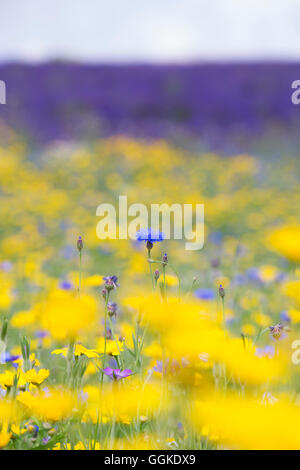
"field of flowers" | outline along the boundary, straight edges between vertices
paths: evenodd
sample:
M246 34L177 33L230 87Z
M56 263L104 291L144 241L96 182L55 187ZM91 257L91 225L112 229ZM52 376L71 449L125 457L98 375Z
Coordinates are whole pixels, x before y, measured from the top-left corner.
M224 156L211 153L198 153L162 140L145 141L123 136L114 136L87 143L61 143L45 145L38 153L14 137L1 146L0 155L0 449L51 449L56 450L131 449L300 449L299 423L300 419L300 350L300 195L299 191L300 161L295 157L270 158L247 155ZM121 194L126 194L130 203L205 204L205 244L201 251L185 251L184 241L154 240L151 231L145 240L98 240L96 209L101 202L116 204Z
M9 106L0 106L0 129L3 122L33 142L45 143L58 139L71 140L76 139L106 137L120 133L139 138L167 138L177 142L188 141L193 135L200 141L201 149L221 152L229 155L243 151L269 153L279 155L299 148L300 116L299 107L291 103L291 84L299 74L299 64L286 62L270 63L199 63L182 65L92 64L54 62L41 64L8 63L0 65L0 77L7 83L8 89Z

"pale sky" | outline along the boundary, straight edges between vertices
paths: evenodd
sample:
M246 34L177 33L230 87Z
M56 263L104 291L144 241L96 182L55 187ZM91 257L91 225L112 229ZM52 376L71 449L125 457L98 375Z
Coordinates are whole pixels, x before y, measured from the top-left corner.
M300 0L0 0L0 62L15 60L40 61L52 59L73 59L88 62L182 62L210 60L300 59Z

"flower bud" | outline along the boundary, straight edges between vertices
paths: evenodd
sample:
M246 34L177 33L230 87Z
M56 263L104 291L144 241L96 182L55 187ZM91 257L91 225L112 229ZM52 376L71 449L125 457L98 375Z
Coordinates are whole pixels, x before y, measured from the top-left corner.
M115 276L109 276L103 277L103 279L105 282L105 286L104 286L107 291L110 291L119 287L118 278L118 277L114 275Z
M113 339L112 330L109 328L107 328L106 335L106 339L110 339L109 340Z
M154 278L156 282L159 278L160 276L160 273L158 269L157 268L154 272Z
M146 243L146 247L149 251L150 250L153 248L153 242L152 242L148 240Z
M223 287L221 286L223 285L220 285L219 290L219 294L222 299L225 297L225 291Z
M81 236L80 235L77 241L77 248L79 252L81 252L83 248L83 241Z
M279 339L281 336L284 330L283 324L279 323L274 326L271 326L269 327L271 335L274 339Z
M108 302L107 306L107 310L110 317L116 316L117 312L117 303L113 302Z

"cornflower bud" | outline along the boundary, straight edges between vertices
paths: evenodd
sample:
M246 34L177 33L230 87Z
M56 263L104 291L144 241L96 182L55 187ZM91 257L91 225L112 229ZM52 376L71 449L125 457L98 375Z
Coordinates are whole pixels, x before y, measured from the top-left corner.
M109 291L117 288L118 286L119 288L118 277L114 275L115 276L109 276L103 277L103 279L105 282L105 286L104 286L107 291Z
M106 337L106 339L110 339L109 340L113 339L112 330L109 328L107 328Z
M107 306L107 310L110 317L116 316L117 312L117 303L113 302L108 302Z
M157 268L154 272L154 278L156 282L159 278L160 276L160 273L158 269Z
M79 252L81 252L83 248L83 241L81 236L80 235L77 241L77 248Z
M271 326L269 327L271 335L274 339L279 339L281 336L283 332L284 328L282 324L280 323L279 323L274 326Z
M220 285L219 290L219 294L222 299L225 297L225 291L223 287L221 286L223 285Z
M168 258L167 253L165 253L162 258L162 262L165 266L168 262Z
M152 242L148 240L146 243L146 247L148 250L149 252L153 247L153 242Z

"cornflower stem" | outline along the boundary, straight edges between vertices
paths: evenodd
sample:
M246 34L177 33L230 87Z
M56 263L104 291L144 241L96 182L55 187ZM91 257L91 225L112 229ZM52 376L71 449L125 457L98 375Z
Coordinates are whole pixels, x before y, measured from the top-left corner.
M187 293L186 298L189 298L197 281L198 280L194 278L192 282L191 286L188 292Z
M122 368L123 369L124 369L124 365L123 360L121 354L121 352L118 341L115 335L114 331L114 327L111 319L110 316L108 316L109 324L112 334L114 340L116 344L119 354L121 364Z
M174 273L176 276L178 280L178 291L179 299L180 301L181 293L181 282L180 277L178 273L174 267L168 263L168 265ZM160 260L152 259L152 262L154 262L162 265L162 267L167 266L165 265L167 264Z
M138 366L139 366L141 370L142 360L141 353L143 348L145 336L146 336L146 329L145 329L141 338L140 340L139 336L140 335L136 336L136 342L137 346L135 362L135 367L134 369L136 373Z
M221 367L221 375L223 375L224 393L226 395L227 383L226 366L227 365L223 364L219 367ZM226 327L225 310L224 301L224 297L225 296L221 297L222 303L222 314L223 322L224 336L226 339Z
M105 368L106 358L107 339L106 337L107 335L107 316L108 318L107 311L107 307L109 299L109 295L110 293L107 289L105 299L105 308L104 327L104 350L103 361L102 365L103 369ZM104 374L102 370L101 379L101 387L103 384Z
M270 331L268 326L267 328L261 329L257 335L254 341L254 344L256 344L260 338L265 332Z
M224 301L224 297L221 298L222 302L222 314L223 324L224 334L226 337L226 328L225 313Z
M163 283L164 287L163 292L164 292L163 297L164 295L164 301L166 298L166 279L165 275L166 265L165 263L162 264L163 272Z
M154 292L155 287L154 286L153 274L152 270L152 266L151 251L152 250L148 249L148 260L150 273L152 285L152 291Z
M137 370L137 366L139 361L139 325L137 321L136 328L136 343L137 347L135 360L135 365L134 369L135 371Z
M79 293L81 289L81 285L82 271L82 253L83 252L79 251L79 282L78 291Z

